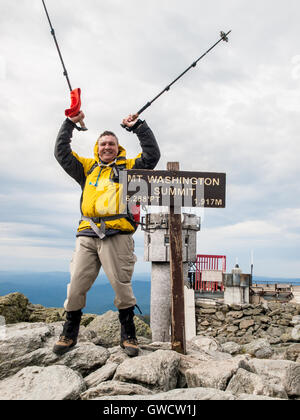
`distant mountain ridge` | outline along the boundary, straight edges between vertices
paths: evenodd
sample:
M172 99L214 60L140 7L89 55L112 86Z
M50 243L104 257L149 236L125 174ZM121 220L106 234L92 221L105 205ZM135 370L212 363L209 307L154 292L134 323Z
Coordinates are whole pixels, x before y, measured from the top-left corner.
M253 276L253 283L273 283L271 284L278 283L285 283L289 284L300 285L300 278L291 278L271 277L257 276Z
M44 272L39 273L4 271L0 271L0 295L5 295L16 291L24 294L33 304L40 304L46 307L62 307L66 296L66 289L71 275L67 272ZM113 303L114 297L114 293L106 276L101 273L87 295L87 304L84 310L85 313L101 314L109 310L117 310ZM144 315L150 314L151 277L151 273L135 273L133 277L133 288L138 304ZM253 283L277 283L300 284L300 278L278 278L259 276L254 276Z
M14 292L19 292L23 294L34 304L40 304L46 307L62 307L66 296L67 285L69 282L70 274L66 272L32 273L0 272L0 295L5 295ZM114 299L114 292L108 280L105 275L101 274L97 279L87 295L87 303L84 312L87 313L101 314L109 310L117 310L113 303ZM150 313L150 274L146 273L134 275L132 285L137 302L143 313L145 315Z

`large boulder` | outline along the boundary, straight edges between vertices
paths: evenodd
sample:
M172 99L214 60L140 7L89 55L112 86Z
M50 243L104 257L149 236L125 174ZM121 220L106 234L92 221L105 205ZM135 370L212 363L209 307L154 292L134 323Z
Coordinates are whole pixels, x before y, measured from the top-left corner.
M126 359L117 369L113 380L136 383L149 388L149 389L159 391L167 391L176 387L179 370L180 360L180 355L174 351L166 350L158 350L148 355L137 357L133 359Z
M298 344L294 344L288 347L285 352L285 359L293 361L300 363L300 343L296 343Z
M283 386L280 384L272 383L265 378L251 372L247 371L243 369L238 369L235 375L231 379L226 389L228 391L232 393L237 396L243 394L247 394L262 395L277 398L287 399L288 397Z
M176 389L149 395L127 395L105 396L94 399L99 400L129 400L133 401L138 400L164 400L168 401L179 400L189 400L190 402L196 400L234 400L239 399L229 392L226 392L210 388L204 388L200 387L198 388ZM198 414L196 410L199 410L199 405L193 404L182 405L182 408L179 414L185 414L194 417ZM168 405L165 405L166 414L177 414L173 411L175 410L174 405L170 405L170 410L168 413ZM159 414L157 410L162 406L151 405L151 414Z
M229 381L239 368L244 368L249 369L247 360L242 357L238 356L235 358L224 360L220 360L200 361L195 367L186 370L185 374L188 387L194 387L215 388L224 391Z
M0 400L73 400L78 399L80 395L85 389L85 384L80 374L65 366L59 366L41 367L31 366L23 369L16 374L4 380L0 381Z
M215 401L226 400L277 400L279 399L261 395L242 394L238 396L235 396L230 392L218 390L214 388L205 388L200 387L196 388L180 389L175 389L165 392L158 393L153 395L128 395L106 396L94 399L99 400L129 400L133 401L140 400L159 400L174 401L179 400L198 401L211 400ZM199 404L188 404L177 407L183 407L179 413L184 415L185 414L195 417L197 414L199 418ZM166 414L175 414L174 410L175 410L176 405L165 405ZM159 406L155 405L151 405L152 414L158 414ZM168 413L168 407L170 407L170 411Z
M24 295L18 292L16 292L4 296L0 296L0 315L4 317L6 324L9 324L21 322L29 320L30 312L27 308L29 301Z
M221 347L219 343L214 339L210 337L201 336L197 336L187 342L187 350L191 352L194 351L198 351L203 352L209 354L212 352L221 351Z
M112 379L119 364L111 362L107 362L105 365L90 374L84 378L85 383L88 389L89 388L97 386L103 382Z
M258 339L254 340L250 343L243 346L242 347L242 352L247 353L254 357L262 359L266 359L270 358L273 354L273 351L270 344L269 343L266 339Z
M293 340L293 341L298 342L300 342L300 324L298 324L292 329L291 334L291 336Z
M4 317L5 323L6 324L25 322L31 322L35 323L39 322L48 323L53 323L66 320L64 315L65 311L64 308L46 307L39 304L33 304L29 302L28 298L21 293L15 292L0 297L0 316ZM81 325L87 326L97 315L95 314L83 314L81 322Z
M81 394L81 400L89 400L104 396L109 396L109 397L117 395L134 395L135 398L138 395L149 395L153 393L152 391L140 385L131 383L121 382L116 380L107 381L102 383L95 387L89 388L88 390Z
M242 348L243 347L234 342L228 341L221 345L222 351L226 353L228 353L232 355L238 354L241 352Z
M51 323L61 321L64 319L64 308L47 308L41 305L37 304L29 304L27 308L30 313L29 320L27 321L36 323L37 322Z
M32 323L9 324L6 328L5 339L0 339L0 379L16 373L27 366L40 366L44 367L54 365L64 365L79 372L83 375L86 375L105 364L110 355L109 351L105 347L98 346L87 340L83 332L80 336L78 344L70 351L61 356L54 354L52 349L61 329L60 323L56 324Z
M98 344L99 344L105 347L112 347L118 345L120 342L120 324L118 316L118 312L110 310L109 311L101 315L96 316L94 320L87 325L87 329L95 331L98 337ZM134 320L136 328L136 335L148 338L151 338L151 331L149 326L139 318L135 315Z
M48 338L52 335L50 326L40 323L19 323L15 324L7 325L5 329L5 335L0 341L0 363L13 359L21 357L42 347Z
M286 392L289 397L300 397L300 363L295 362L286 360L278 360L256 359L256 358L249 361L249 365L252 371L258 375L266 377L266 379L271 380L278 379L282 384Z

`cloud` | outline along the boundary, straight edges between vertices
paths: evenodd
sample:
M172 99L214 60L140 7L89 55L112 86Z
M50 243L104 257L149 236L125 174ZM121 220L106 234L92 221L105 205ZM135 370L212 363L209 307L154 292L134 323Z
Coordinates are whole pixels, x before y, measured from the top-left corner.
M288 272L293 277L300 276L298 263L300 191L298 158L300 150L299 90L300 86L298 32L299 1L290 0L288 6L280 2L254 0L250 3L237 0L201 2L190 0L185 8L180 0L155 0L148 2L112 0L108 2L85 1L84 9L80 0L70 3L51 0L47 5L73 87L82 87L82 104L89 132L73 134L72 146L81 156L91 156L95 140L104 129L114 130L131 158L139 154L139 145L135 136L119 127L123 117L139 109L155 96L218 39L219 31L232 29L229 43L221 43L143 114L158 139L163 155L156 169L165 169L168 161L180 161L180 170L193 171L227 172L227 209L206 209L202 215L202 230L198 236L199 252L226 252L232 262L237 257L246 262L251 248L260 250L260 274L266 275L277 267L279 276ZM69 92L41 2L7 2L0 17L0 86L1 90L0 121L1 152L0 157L0 197L2 230L11 243L0 242L4 253L0 262L12 261L17 251L29 257L20 259L20 267L44 263L51 270L64 265L68 269L67 254L71 251L79 216L80 187L60 168L53 155L55 137L64 118L64 109L69 106ZM137 252L141 262L143 254L143 233L136 233ZM60 258L60 247L65 247L65 257ZM13 233L15 224L19 234ZM49 249L49 258L44 253Z

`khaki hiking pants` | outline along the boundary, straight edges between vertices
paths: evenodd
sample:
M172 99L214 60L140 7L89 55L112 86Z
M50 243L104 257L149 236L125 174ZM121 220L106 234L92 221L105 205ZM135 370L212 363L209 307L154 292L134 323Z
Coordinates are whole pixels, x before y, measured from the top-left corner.
M71 280L67 288L67 298L64 303L64 307L67 312L74 311L84 308L86 304L86 295L96 279L102 266L114 290L115 294L114 305L119 309L124 309L136 305L136 300L133 294L131 280L136 260L134 252L134 242L131 234L116 234L103 240L94 237L80 236L76 238L76 246L70 266Z

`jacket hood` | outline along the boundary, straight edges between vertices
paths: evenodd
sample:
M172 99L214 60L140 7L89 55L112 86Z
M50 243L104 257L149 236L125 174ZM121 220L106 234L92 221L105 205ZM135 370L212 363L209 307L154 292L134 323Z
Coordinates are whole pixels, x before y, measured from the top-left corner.
M122 158L126 159L126 150L119 144L118 150L119 149L118 153L117 158ZM97 162L100 162L100 159L98 153L98 141L96 141L96 143L94 147L94 157Z

